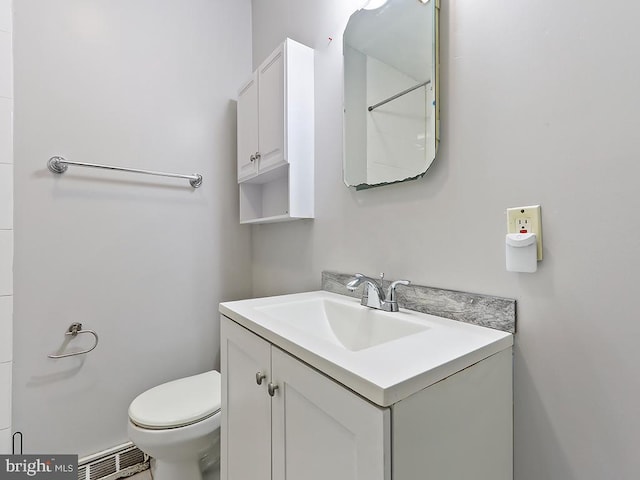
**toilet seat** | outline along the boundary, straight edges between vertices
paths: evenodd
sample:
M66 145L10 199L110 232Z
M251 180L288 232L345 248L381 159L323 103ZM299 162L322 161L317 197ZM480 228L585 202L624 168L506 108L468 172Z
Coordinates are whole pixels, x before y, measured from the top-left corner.
M221 382L220 373L216 371L210 371L204 373L172 381L159 385L144 392L134 399L129 408L129 419L136 425L142 428L155 430L177 428L197 423L219 412L221 408Z

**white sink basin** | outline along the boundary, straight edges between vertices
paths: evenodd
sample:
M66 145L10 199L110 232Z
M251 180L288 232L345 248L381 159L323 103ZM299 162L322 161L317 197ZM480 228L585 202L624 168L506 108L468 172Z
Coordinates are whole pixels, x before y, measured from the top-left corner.
M298 358L380 406L388 406L513 345L512 334L443 318L402 309L398 312L385 312L361 306L359 299L322 291L311 292L220 303L220 313L285 351Z
M357 304L340 302L329 299L318 298L304 301L285 302L256 308L277 321L286 324L307 334L333 343L351 351L359 351L407 336L422 332L429 329L427 325L405 320L397 313L392 313L375 310Z

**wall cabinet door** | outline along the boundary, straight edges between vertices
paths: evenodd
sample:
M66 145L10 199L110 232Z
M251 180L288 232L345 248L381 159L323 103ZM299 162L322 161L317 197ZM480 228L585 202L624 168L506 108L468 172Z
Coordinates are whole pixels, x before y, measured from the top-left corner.
M273 397L272 410L272 422L273 480L389 480L391 468L390 455L390 409L375 406L276 347L272 347L272 360L273 384L279 386Z
M270 377L270 344L224 317L221 317L222 410L221 423L221 475L224 480L271 480L271 398L268 394L266 386ZM267 377L261 379L259 384L256 376L259 372Z
M260 155L259 162L259 171L264 172L281 165L286 164L285 147L285 127L286 123L285 112L285 53L283 44L270 55L258 69L259 84L258 107L258 123L259 151Z
M257 72L254 72L252 78L239 92L237 108L237 148L238 182L256 175L258 171L258 163L254 155L259 151L258 126L258 89Z
M238 182L242 182L287 163L285 152L285 50L283 44L270 55L253 74L252 79L243 86L238 94L237 129Z
M221 470L222 480L389 480L391 469L390 446L390 410L373 405L332 380L223 316L221 320L222 387ZM264 376L259 385L256 376L259 372Z

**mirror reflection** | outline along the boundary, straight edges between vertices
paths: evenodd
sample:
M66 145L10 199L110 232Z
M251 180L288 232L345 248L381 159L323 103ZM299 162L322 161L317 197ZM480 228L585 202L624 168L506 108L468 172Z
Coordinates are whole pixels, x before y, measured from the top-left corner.
M424 174L435 158L438 142L437 128L438 120L437 21L436 0L389 0L370 3L350 16L344 35L344 179L346 184L361 189L418 178Z

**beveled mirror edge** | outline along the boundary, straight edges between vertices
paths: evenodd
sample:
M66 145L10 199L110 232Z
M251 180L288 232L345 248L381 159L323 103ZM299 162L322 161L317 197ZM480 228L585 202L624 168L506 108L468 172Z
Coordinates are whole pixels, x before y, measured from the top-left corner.
M416 180L424 176L427 172L433 162L433 159L432 161L425 171L415 176L404 178L406 179L397 180L389 182L384 182L373 184L369 184L365 183L356 185L351 185L347 184L348 187L354 187L356 191L364 190L372 188L378 187L400 183L404 183L412 180Z
M435 142L434 149L434 158L430 161L425 170L417 175L398 180L373 184L364 183L358 184L352 184L347 182L346 175L346 143L345 102L345 87L343 79L343 99L342 103L343 107L343 143L342 147L343 159L342 164L343 182L348 187L352 187L357 191L412 181L423 177L436 160L440 142L440 20L441 0L432 0L434 16L433 22L433 69L432 76L435 80L434 89L434 101L435 105L434 112L434 132Z

